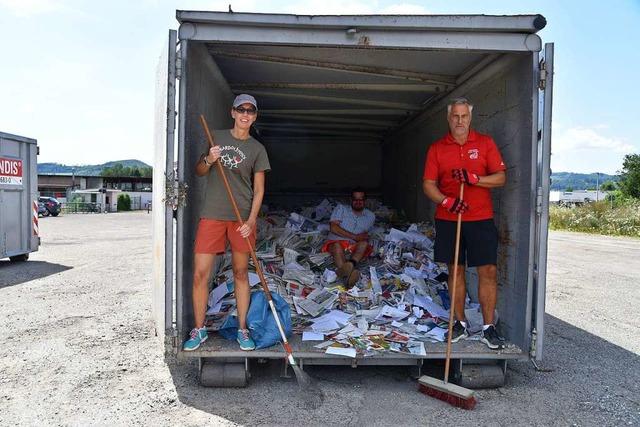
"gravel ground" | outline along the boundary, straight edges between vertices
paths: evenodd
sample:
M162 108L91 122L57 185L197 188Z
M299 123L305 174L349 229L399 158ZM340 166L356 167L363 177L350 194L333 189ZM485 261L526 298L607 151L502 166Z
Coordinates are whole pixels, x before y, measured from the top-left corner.
M479 426L607 426L640 425L640 347L638 310L640 274L637 264L640 240L557 232L550 232L544 367L548 372L538 372L530 362L510 363L504 388L477 391L479 403L473 411L461 410L417 392L416 384L403 368L361 367L309 367L307 371L325 393L325 403L316 410L305 409L298 399L299 391L295 379L281 379L274 364L255 366L249 387L241 389L209 389L198 386L196 365L165 363L162 345L155 336L151 315L151 215L137 213L64 215L40 219L42 246L25 264L0 261L0 426L187 426L284 425Z

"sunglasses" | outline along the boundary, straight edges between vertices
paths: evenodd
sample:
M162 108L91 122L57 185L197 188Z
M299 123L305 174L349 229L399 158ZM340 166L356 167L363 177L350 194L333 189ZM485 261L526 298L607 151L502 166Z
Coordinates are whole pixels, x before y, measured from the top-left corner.
M354 201L358 202L365 201L365 198L356 198L353 197L351 198L353 202Z
M240 107L235 107L234 109L237 113L242 114L246 113L250 115L256 114L257 113L257 109L252 107L248 108Z

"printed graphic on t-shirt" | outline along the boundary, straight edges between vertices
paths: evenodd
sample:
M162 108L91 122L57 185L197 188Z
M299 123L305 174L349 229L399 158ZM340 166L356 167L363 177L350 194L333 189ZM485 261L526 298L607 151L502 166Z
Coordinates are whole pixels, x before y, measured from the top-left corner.
M246 159L246 155L237 147L230 145L221 147L221 155L220 159L223 165L224 166L230 169L238 168L239 164Z
M470 149L468 152L470 160L471 159L478 159L479 151L478 149Z

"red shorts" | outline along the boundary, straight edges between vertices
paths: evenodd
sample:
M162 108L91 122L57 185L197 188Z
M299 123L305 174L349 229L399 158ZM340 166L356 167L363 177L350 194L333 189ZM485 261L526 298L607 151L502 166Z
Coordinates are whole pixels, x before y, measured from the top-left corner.
M329 252L328 249L329 246L334 243L337 243L341 245L345 251L353 252L356 244L345 240L327 240L320 251L325 252ZM373 247L369 244L366 249L363 257L367 259L373 251Z
M227 221L204 218L200 218L198 226L195 244L195 253L200 254L214 254L225 253L228 239L232 252L250 253L251 249L247 245L246 241L237 230L240 226L240 223L236 221ZM255 229L249 237L252 247L255 248L256 230Z

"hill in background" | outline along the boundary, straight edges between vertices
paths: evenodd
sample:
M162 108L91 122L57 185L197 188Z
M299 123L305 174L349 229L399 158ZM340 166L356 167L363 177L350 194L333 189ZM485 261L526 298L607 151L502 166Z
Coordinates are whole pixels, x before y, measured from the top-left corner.
M574 190L581 190L596 189L596 187L602 185L604 182L609 181L618 182L620 176L614 175L609 175L602 173L598 174L594 173L589 174L585 174L566 172L551 173L551 190L559 191L563 191L570 187Z
M152 167L139 160L131 159L127 160L112 161L99 165L70 165L72 166L56 163L38 163L38 174L55 174L70 175L74 174L80 176L99 176L104 169L108 167L112 167L119 163L124 167L130 167L147 168Z

